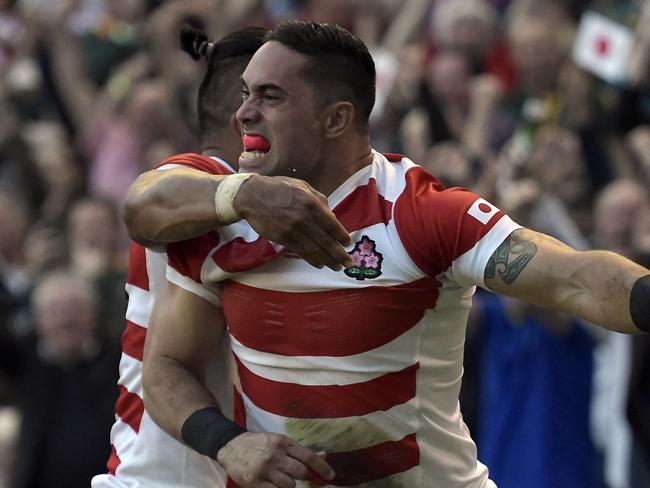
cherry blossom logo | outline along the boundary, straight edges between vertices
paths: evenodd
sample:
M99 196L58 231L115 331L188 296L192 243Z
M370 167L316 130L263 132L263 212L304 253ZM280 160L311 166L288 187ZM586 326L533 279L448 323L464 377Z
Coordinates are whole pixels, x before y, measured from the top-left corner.
M376 251L376 243L368 237L364 235L355 245L354 249L350 252L355 264L353 267L343 270L347 276L356 278L357 280L361 281L367 278L372 279L376 278L382 274L381 269L381 264L383 260L383 255Z

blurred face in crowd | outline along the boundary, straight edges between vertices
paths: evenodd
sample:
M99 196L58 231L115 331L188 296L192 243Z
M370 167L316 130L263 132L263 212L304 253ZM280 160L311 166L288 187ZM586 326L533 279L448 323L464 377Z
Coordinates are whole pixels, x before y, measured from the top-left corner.
M481 19L474 17L461 17L454 23L453 34L451 44L463 51L477 57L483 52L486 47L487 42L491 36L487 25Z
M70 237L73 245L77 243L86 246L104 249L112 251L115 246L115 241L117 229L114 210L110 206L108 202L97 201L93 200L81 200L71 209L69 217L69 223Z
M68 222L70 256L73 266L79 272L87 276L91 276L101 274L109 269L115 254L117 243L118 230L115 213L108 202L92 200L80 200L70 211Z
M434 10L435 16L435 33L443 47L459 50L474 62L480 62L486 50L491 46L491 42L494 36L495 19L495 13L491 5L483 0L451 0L444 2L440 2L438 7Z
M166 109L169 105L166 89L162 83L158 81L141 81L136 86L128 100L125 109L124 116L128 124L145 136L150 135L152 136L162 131L165 125L168 120L169 114Z
M526 94L536 96L541 96L554 89L559 70L564 57L561 47L561 43L553 24L545 17L525 16L515 21L510 33L510 49L517 71L521 87Z
M620 180L609 184L598 196L595 207L595 214L594 223L596 244L601 247L621 253L627 256L632 254L632 240L634 231L640 220L648 211L648 198L646 189L638 183L628 180Z
M434 57L431 62L427 75L427 80L432 93L440 100L443 105L450 106L457 106L461 108L465 107L467 103L468 92L469 68L466 58L460 52L442 52Z
M254 172L266 175L286 175L309 180L317 171L323 156L322 149L321 114L317 107L315 91L304 77L302 70L308 58L276 41L270 41L263 45L252 58L243 75L243 102L237 113L237 119L241 125L244 136L244 150L239 160L240 170L246 172ZM247 141L250 136L268 141L268 150L253 150Z
M58 122L37 122L26 127L25 135L29 143L31 152L38 166L40 174L46 184L48 192L53 192L59 194L70 194L80 185L81 175L75 161L73 150L67 141L65 130Z
M581 202L587 195L589 189L588 178L580 141L574 133L567 129L553 128L547 128L541 130L536 140L528 162L531 173L540 183L544 191L554 194L567 204L575 204Z
M83 353L84 347L93 336L96 316L94 297L89 286L78 278L60 274L45 278L37 287L35 293L35 311L36 327L39 343L52 358L61 363L67 363L77 360Z

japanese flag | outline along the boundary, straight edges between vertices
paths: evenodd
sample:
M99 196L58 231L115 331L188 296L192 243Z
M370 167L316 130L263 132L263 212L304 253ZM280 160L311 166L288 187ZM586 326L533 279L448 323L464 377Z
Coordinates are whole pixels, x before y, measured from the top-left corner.
M573 57L576 64L588 70L608 82L613 83L625 82L627 65L634 42L634 34L627 28L602 15L587 11L582 17L573 51Z

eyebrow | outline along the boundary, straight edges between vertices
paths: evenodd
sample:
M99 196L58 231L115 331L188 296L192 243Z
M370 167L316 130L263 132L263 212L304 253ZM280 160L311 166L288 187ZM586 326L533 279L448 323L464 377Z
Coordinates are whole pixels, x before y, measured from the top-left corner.
M284 93L288 93L284 89L277 85L273 83L265 83L255 86L253 89L256 91L261 92L270 90L277 91ZM246 89L250 89L242 76L241 81L243 85Z

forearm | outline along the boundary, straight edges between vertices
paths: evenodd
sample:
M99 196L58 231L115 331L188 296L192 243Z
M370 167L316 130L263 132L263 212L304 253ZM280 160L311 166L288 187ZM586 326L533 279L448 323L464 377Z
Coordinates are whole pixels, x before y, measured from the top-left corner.
M215 194L218 184L225 176L211 175L193 170L180 168L164 171L150 171L140 176L129 189L124 208L124 221L132 238L143 245L166 243L194 238L220 226L215 209Z
M83 56L78 41L65 25L61 24L48 29L47 38L52 54L52 67L55 79L55 84L71 117L76 130L80 133L87 131L92 125L92 117L98 113L97 104L98 92L97 88L84 71Z
M206 407L218 407L217 403L200 378L177 360L169 357L157 357L145 362L143 373L143 379L145 408L158 425L178 440L183 442L181 431L185 420L196 411Z
M465 125L462 136L462 145L473 155L481 155L489 151L489 136L492 118L492 107L480 107L472 110Z
M566 312L611 330L626 333L637 333L641 330L648 331L650 314L650 271L617 254L606 251L579 252L549 236L526 229L517 229L510 234L494 252L485 269L485 284L490 289L543 307Z
M416 34L419 33L427 17L426 13L431 3L426 0L408 0L404 6L400 9L395 21L390 24L388 31L385 36L384 44L392 53L397 55L406 44L411 41Z
M328 207L326 197L316 191L304 181L285 177L269 177L255 174L241 173L224 176L210 174L187 168L175 168L167 170L153 170L143 174L132 185L125 200L124 221L132 238L146 247L158 247L162 244L195 238L219 227L244 219L262 237L286 247L315 267L327 266L338 271L343 266L352 266L352 260L343 247L351 244L349 235Z
M221 414L215 398L207 388L205 380L206 373L215 356L221 349L225 327L221 311L210 302L168 282L161 290L153 310L146 338L143 366L143 380L145 407L155 421L170 434L202 454L215 458L222 434L231 432L236 425ZM207 418L209 425L204 422L206 417L199 412L210 412Z
M580 316L586 320L615 331L626 333L636 333L640 332L632 317L630 303L632 288L639 279L649 274L650 271L615 253L604 251L590 251L577 254L574 272L570 279L574 285L566 295L560 299L560 308Z

